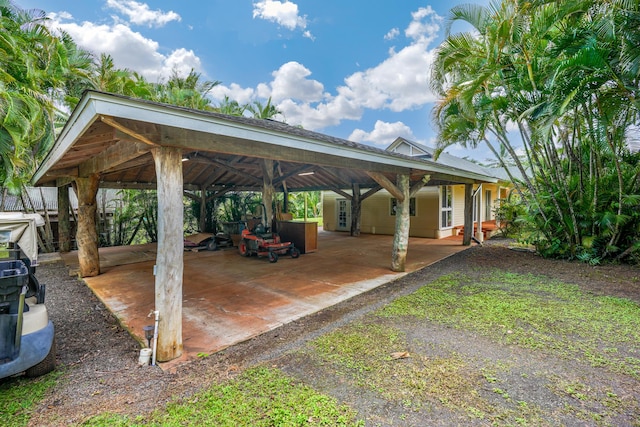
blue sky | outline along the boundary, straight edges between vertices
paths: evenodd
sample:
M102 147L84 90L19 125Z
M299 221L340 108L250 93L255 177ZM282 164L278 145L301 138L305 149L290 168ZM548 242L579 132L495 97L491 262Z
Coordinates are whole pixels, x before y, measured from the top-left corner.
M264 103L270 97L282 112L286 123L385 149L398 135L428 145L434 145L437 134L431 119L431 110L436 99L429 89L429 69L435 49L444 36L447 15L453 4L470 2L431 0L384 0L378 1L346 0L185 0L181 1L161 0L17 0L15 4L24 9L38 8L48 12L52 25L68 32L80 46L97 54L104 52L112 56L117 67L128 68L139 72L152 82L165 79L173 69L186 74L193 68L206 79L221 81L211 94L215 101L227 96L243 104L258 100ZM453 147L446 151L458 156L467 156L482 161L490 157L487 149L468 150Z

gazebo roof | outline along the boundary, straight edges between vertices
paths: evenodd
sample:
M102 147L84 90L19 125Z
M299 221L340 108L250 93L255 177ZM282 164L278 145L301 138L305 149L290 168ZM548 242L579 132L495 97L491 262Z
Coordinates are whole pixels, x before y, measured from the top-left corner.
M274 183L277 190L285 187L290 191L345 189L357 183L362 189L378 185L372 174L384 175L393 182L397 173L409 174L413 180L419 180L426 175L430 176L429 185L483 182L497 182L495 177L423 159L418 159L270 120L241 117L185 108L89 90L84 95L32 180L35 185L53 186L66 184L74 178L99 174L102 188L156 188L156 175L151 150L158 146L179 147L183 154L184 189L193 190L258 190L262 188L261 158L275 160Z

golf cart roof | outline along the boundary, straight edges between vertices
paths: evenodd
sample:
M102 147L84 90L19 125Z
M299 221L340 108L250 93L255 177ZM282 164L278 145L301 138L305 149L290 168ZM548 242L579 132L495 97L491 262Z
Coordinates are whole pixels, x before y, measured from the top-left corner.
M38 240L37 227L45 224L44 220L40 214L29 214L17 212L0 212L0 243L17 243L25 254L31 261L31 265L37 265L38 251Z

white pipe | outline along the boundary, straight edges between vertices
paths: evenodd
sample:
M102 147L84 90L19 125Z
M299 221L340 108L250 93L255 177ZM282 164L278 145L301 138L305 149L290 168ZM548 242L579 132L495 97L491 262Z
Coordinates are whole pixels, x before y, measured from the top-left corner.
M160 311L156 310L154 311L155 319L154 331L154 335L153 340L154 338L152 357L152 366L156 366L156 358L157 346L158 332L159 316L159 312Z

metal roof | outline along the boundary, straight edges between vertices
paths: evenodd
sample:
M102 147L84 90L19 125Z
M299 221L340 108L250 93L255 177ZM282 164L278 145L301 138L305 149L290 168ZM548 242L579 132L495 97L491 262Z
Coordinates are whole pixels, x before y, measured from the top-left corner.
M184 187L191 190L261 190L263 185L261 159L275 160L274 184L277 190L285 186L290 191L345 189L356 183L363 189L378 185L369 172L383 174L393 181L398 173L408 174L416 181L427 175L433 176L428 185L474 182L496 182L496 178L478 171L411 157L292 126L277 121L234 116L174 106L95 91L88 91L84 95L33 178L34 185L52 186L65 184L76 177L99 173L102 188L156 188L156 175L151 149L158 146L178 147L182 150Z

